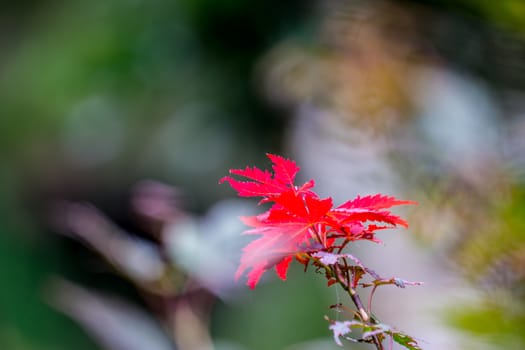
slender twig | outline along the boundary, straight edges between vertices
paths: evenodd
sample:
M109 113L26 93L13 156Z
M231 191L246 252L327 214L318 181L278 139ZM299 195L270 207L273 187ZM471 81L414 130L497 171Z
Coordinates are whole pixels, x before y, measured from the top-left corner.
M351 240L345 239L343 243L341 245L338 250L338 254L340 254L346 246L350 241Z
M333 270L331 271L333 275L341 286L347 292L358 311L357 316L358 314L363 323L369 324L373 324L376 322L370 316L365 309L359 295L355 289L351 287L349 275L349 269L346 268L345 271L344 276L341 276L343 273L339 264L335 264ZM372 341L376 347L377 350L384 350L383 346L381 341L377 335L371 335Z
M375 292L378 286L379 285L375 284L372 289L369 296L367 312L371 313L372 305L372 300Z

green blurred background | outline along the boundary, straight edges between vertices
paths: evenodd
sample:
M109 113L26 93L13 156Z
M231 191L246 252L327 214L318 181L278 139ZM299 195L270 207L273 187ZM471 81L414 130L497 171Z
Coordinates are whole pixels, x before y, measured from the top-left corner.
M0 16L0 349L18 350L49 349L131 349L122 338L163 338L148 345L150 349L206 349L284 349L333 348L324 317L337 295L326 289L321 279L294 269L285 284L271 278L253 293L236 284L217 294L216 288L192 289L193 274L205 286L208 275L193 270L195 263L186 263L185 254L210 249L200 262L219 250L235 263L235 249L220 239L235 240L243 228L221 220L237 220L238 209L209 212L234 194L217 182L229 169L254 164L266 167L265 152L274 152L299 160L303 178L315 178L323 195L332 195L339 201L357 194L384 192L420 201L419 207L407 213L412 224L411 238L404 232L406 247L390 243L393 262L410 255L426 257L427 268L395 272L430 282L434 275L455 277L436 281L445 289L460 287L460 297L444 298L432 316L441 331L423 330L424 348L480 348L523 349L525 343L525 3L520 0L482 1L327 1L149 0L76 1L27 0L1 2ZM152 249L164 272L154 283L118 266L127 264L88 239L76 223L102 219L121 229L123 242L140 242ZM103 315L77 306L90 300L105 300L99 292L127 302ZM192 330L177 328L195 318L202 343L186 343L177 337ZM98 211L70 219L70 203L88 203ZM407 317L416 321L404 325L416 333L419 314L407 316L390 309L392 322ZM430 283L418 296L428 304L440 289ZM170 202L169 216L147 213L150 206L165 205ZM172 230L194 234L172 243ZM153 180L144 193L132 190L147 178ZM390 260L380 255L373 260L377 271ZM214 241L213 235L222 224L229 233ZM461 334L450 343L441 342L449 333ZM95 325L108 323L106 334ZM422 264L418 257L410 266Z

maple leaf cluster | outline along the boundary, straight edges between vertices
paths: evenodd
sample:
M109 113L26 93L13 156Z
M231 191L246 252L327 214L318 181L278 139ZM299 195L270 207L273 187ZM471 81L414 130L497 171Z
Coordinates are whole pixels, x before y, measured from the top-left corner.
M295 162L277 155L267 154L272 163L273 172L252 167L241 169L231 169L229 174L239 176L243 181L227 175L219 183L227 182L243 197L261 197L260 203L271 203L271 208L259 215L242 218L243 222L250 227L244 234L261 235L245 247L235 278L239 279L247 270L247 284L251 289L255 288L263 273L274 266L277 274L284 281L290 263L294 258L305 266L317 252L339 253L347 243L358 240L367 240L378 242L375 236L377 230L401 226L408 227L407 222L387 210L393 206L415 203L379 194L352 199L334 208L332 198L321 198L312 190L315 183L311 180L299 186L295 185L295 177L300 169Z

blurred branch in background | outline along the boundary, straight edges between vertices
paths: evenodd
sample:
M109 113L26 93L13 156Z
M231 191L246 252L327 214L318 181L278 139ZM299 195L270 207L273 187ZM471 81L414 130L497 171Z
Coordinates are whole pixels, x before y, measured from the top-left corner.
M172 344L161 330L156 322L150 318L149 314L128 303L84 289L67 282L58 280L53 283L53 289L49 291L52 295L52 303L58 308L81 324L105 349L116 350L139 350L143 349L160 350L170 350L174 349Z
M131 201L141 227L153 229L147 239L135 237L119 228L95 208L87 204L63 203L57 205L54 215L54 221L60 231L84 243L114 267L115 271L128 280L137 288L150 313L156 315L158 325L149 321L146 313L137 311L137 307L125 302L111 299L66 282L56 283L51 298L53 303L77 320L109 349L150 349L132 340L136 335L160 349L166 347L162 343L156 344L155 333L162 332L160 326L167 332L178 349L213 349L209 331L210 311L216 297L230 298L233 290L233 277L241 247L236 238L243 227L237 218L241 213L248 213L246 205L227 201L218 204L204 217L199 220L177 207L177 190L166 185L151 181L143 181L134 188ZM149 322L148 327L126 328L120 329L121 325L131 322Z

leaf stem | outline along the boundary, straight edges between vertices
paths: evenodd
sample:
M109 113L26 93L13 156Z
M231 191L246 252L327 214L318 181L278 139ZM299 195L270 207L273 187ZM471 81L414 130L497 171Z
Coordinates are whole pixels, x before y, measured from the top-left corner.
M367 309L370 314L371 312L372 306L372 302L374 294L378 286L377 284L374 284L370 293L368 303L368 307Z
M357 315L361 318L362 322L369 324L375 324L375 320L371 318L369 314L365 309L362 302L360 297L356 290L350 284L349 270L347 269L343 272L339 264L335 264L333 269L332 274L336 279L343 289L347 292L358 311ZM376 347L377 350L384 350L383 346L381 341L377 335L371 335L372 341Z

